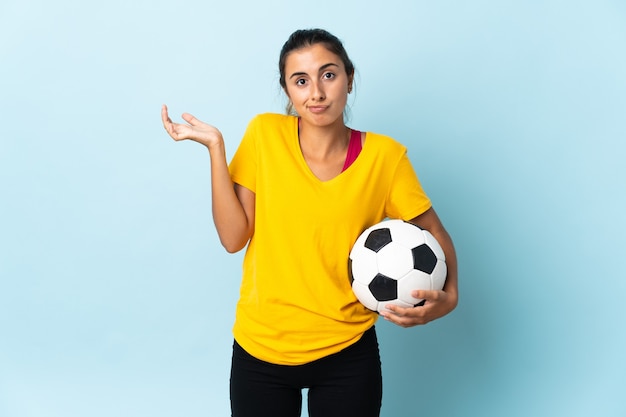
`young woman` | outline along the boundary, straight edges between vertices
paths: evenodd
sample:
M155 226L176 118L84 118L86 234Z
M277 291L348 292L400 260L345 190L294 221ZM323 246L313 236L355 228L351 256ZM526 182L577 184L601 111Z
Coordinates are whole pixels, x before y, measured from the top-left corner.
M229 253L239 251L247 245L239 300L236 312L231 377L232 416L300 416L302 388L308 388L309 416L379 416L382 395L381 366L374 325L378 315L361 306L352 292L348 276L347 260L352 244L363 230L387 217L408 220L431 232L440 243L446 255L448 274L443 291L417 291L413 296L427 300L423 306L412 308L393 307L382 315L386 320L404 327L426 324L451 312L457 304L457 266L453 244L422 188L407 156L406 148L387 136L356 131L346 126L343 117L348 95L352 92L355 69L340 40L322 29L295 31L283 46L279 61L280 83L289 100L288 115L262 114L252 120L230 164L226 161L223 137L218 130L187 113L182 116L187 123L173 123L163 105L162 118L166 130L174 140L190 139L207 146L210 155L213 217L222 244Z

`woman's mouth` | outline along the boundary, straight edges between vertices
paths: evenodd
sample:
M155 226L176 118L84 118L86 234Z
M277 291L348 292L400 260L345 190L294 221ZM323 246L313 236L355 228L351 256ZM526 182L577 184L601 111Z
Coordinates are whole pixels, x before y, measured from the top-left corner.
M328 107L329 106L309 106L308 109L311 113L321 113L325 111Z

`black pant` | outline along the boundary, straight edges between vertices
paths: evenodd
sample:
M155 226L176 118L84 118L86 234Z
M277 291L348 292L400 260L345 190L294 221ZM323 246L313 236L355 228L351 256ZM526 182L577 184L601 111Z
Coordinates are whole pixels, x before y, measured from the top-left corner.
M382 397L382 382L380 358L375 330L371 327L358 342L340 352L307 364L294 366L271 364L252 357L235 342L233 346L233 352L230 385L232 417L296 417L301 415L302 389L309 388L308 397L309 417L379 417Z

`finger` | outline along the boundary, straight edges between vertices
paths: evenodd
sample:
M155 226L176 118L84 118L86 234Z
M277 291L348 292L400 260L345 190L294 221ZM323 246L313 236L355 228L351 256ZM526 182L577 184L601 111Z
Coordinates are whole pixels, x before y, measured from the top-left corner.
M440 293L439 291L433 290L416 290L411 293L411 295L416 299L432 301L439 299Z
M177 130L176 124L174 124L169 116L167 106L164 104L161 111L162 120L164 127L167 132L174 140L178 141L184 139Z
M381 314L385 317L389 316L402 317L406 315L409 309L393 304L387 304Z
M402 315L397 312L391 312L388 311L380 313L385 320L390 322L401 327L407 328L420 324L418 319L417 321L414 317L406 316Z
M173 136L174 132L174 127L173 123L169 117L167 108L166 104L162 106L161 114L163 126L170 135Z
M428 308L422 306L408 307L403 307L396 305L389 304L385 307L387 311L380 314L388 313L388 315L397 317L398 318L416 318L420 319L424 317L428 312Z
M161 114L162 120L164 124L164 125L169 122L170 124L171 122L171 121L168 115L168 110L166 105L164 104L162 105Z
M426 325L429 321L427 317L421 309L417 308L404 309L400 308L401 312L400 311L394 312L387 312L381 313L384 319L399 326L406 328L415 326L420 325Z
M193 126L197 126L198 125L203 123L192 115L188 113L184 113L182 116L183 119L188 123Z

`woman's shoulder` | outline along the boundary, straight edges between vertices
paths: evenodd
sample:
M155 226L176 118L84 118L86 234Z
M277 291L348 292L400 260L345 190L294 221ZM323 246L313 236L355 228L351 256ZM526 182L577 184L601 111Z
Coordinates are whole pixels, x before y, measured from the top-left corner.
M385 150L392 153L397 152L404 153L407 149L405 145L399 141L392 137L385 134L367 131L365 141L365 146L375 147L379 150Z
M281 114L269 112L264 113L260 113L256 115L251 119L250 124L270 127L289 126L294 122L295 116Z
M243 140L255 143L264 147L269 144L288 143L292 142L293 137L297 135L297 117L274 113L261 113L254 116L249 123Z

